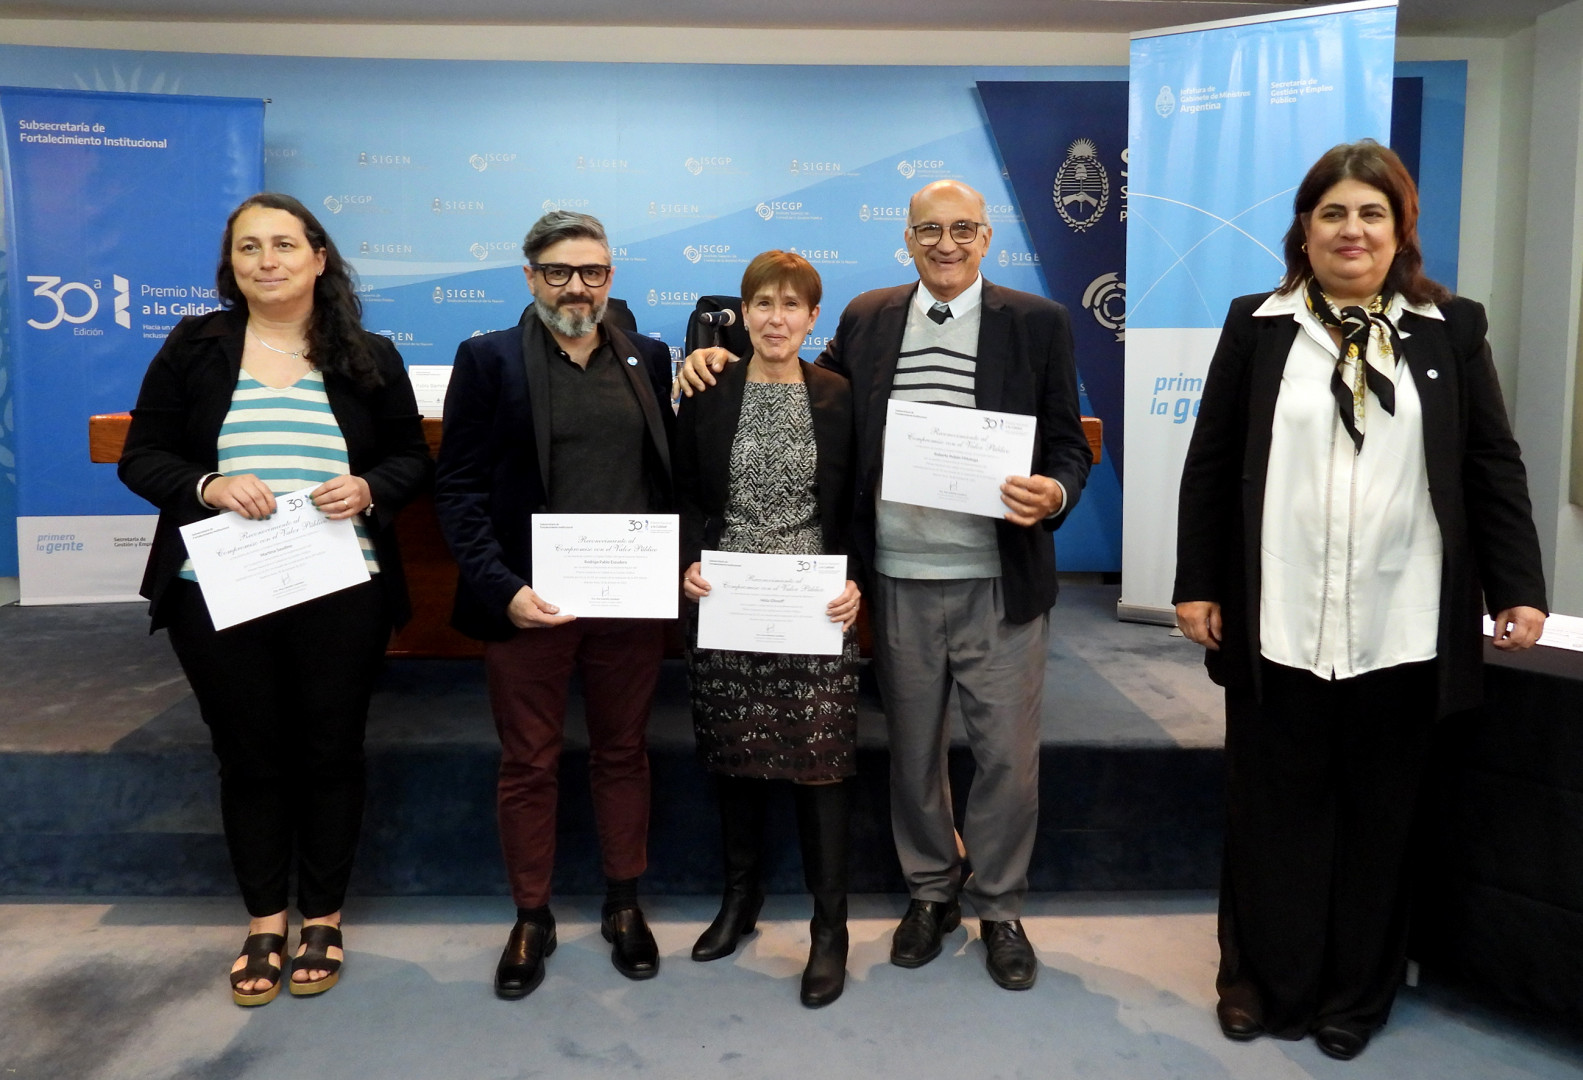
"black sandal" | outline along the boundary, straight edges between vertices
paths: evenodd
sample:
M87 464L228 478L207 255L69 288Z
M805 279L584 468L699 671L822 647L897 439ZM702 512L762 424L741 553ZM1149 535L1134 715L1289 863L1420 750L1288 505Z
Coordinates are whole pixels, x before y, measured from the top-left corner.
M320 970L329 973L317 980L303 981L291 980L289 984L290 994L297 996L309 996L323 993L336 985L342 961L328 958L328 949L332 947L344 949L341 928L326 924L309 924L302 927L300 937L301 945L305 947L302 954L292 960L292 972Z
M271 953L285 957L286 939L283 934L260 933L247 935L239 955L248 961L243 968L230 972L230 978L234 1004L245 1007L261 1006L273 1000L278 993L282 974L282 966L269 963ZM246 993L239 988L241 983L261 979L270 980L267 989Z

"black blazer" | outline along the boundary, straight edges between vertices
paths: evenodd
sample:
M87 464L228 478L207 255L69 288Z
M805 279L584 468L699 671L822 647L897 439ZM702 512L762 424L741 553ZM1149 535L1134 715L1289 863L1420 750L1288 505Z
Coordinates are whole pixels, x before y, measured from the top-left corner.
M682 398L677 420L676 487L681 520L680 564L684 568L699 560L701 550L717 548L729 493L731 453L738 427L748 364L745 360L727 366L713 391ZM816 495L826 554L848 553L848 530L852 505L853 437L850 384L836 373L804 363L802 367L812 417L816 449ZM858 570L849 567L849 578L860 578Z
M435 506L440 525L460 571L452 622L460 632L481 640L506 640L516 631L505 612L520 588L531 583L531 514L545 511L548 503L550 434L549 370L540 321L530 306L517 327L464 340L458 347L447 392L435 489ZM623 332L606 322L601 325L619 358L638 357L639 366L623 365L638 396L649 434L643 465L668 506L672 501L671 450L675 419L669 401L671 374L669 349L664 343Z
M198 501L195 484L203 475L217 470L217 441L239 377L247 317L236 310L182 318L153 359L142 384L118 470L121 481L160 510L155 535L140 592L151 601L152 630L169 622L163 599L187 555L179 527L218 514ZM433 468L410 382L398 352L387 338L367 333L384 384L368 391L343 377L325 375L326 394L347 446L350 472L368 482L374 511L364 519L381 565L378 580L395 624L404 624L410 612L394 523L397 512L429 483Z
M1038 527L1021 527L1000 519L996 524L1008 621L1021 624L1042 615L1053 605L1058 590L1053 544L1047 532L1062 524L1078 501L1091 466L1091 452L1082 429L1072 339L1066 308L1045 298L984 283L975 384L976 407L1037 417L1032 473L1058 479L1067 493L1062 512ZM919 283L861 293L842 313L836 333L817 363L850 378L857 444L853 545L863 565L872 567L876 549L875 500L879 484L886 415L909 307Z
M1547 611L1541 559L1519 448L1512 436L1486 339L1487 321L1481 304L1455 297L1441 306L1444 322L1405 312L1401 319L1405 357L1423 407L1424 450L1431 501L1442 538L1443 556L1436 665L1440 716L1474 706L1482 699L1481 595L1492 613L1520 604ZM1289 314L1256 318L1252 315L1269 293L1234 299L1211 363L1183 471L1180 491L1174 603L1211 600L1222 605L1222 648L1205 653L1210 675L1220 685L1259 685L1260 546L1263 504L1276 401L1286 360L1299 327Z

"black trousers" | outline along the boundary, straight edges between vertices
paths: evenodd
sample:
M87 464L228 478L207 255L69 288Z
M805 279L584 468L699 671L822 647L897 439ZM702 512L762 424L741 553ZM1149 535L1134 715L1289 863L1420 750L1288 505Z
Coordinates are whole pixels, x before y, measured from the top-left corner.
M248 912L258 918L287 908L289 875L295 854L298 876L298 908L305 919L338 912L344 900L362 822L365 788L363 745L369 702L392 626L377 582L372 581L219 632L214 629L197 585L179 580L173 584L173 617L168 628L172 645L192 687L219 761L222 819L231 860Z
M1219 912L1221 963L1217 984L1222 1001L1250 1010L1273 1036L1296 1039L1327 1023L1367 1034L1385 1023L1404 971L1408 906L1404 881L1409 839L1436 708L1434 661L1411 664L1332 681L1262 660L1263 701L1241 689L1227 689L1227 828Z

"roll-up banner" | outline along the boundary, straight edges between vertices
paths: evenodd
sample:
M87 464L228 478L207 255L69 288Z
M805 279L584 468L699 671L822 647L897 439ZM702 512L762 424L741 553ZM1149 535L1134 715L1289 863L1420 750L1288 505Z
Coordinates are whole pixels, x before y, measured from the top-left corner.
M1019 259L1031 259L1040 272L1048 295L1066 306L1071 317L1082 410L1103 420L1104 453L1090 474L1077 510L1056 536L1061 570L1114 571L1121 569L1121 505L1120 472L1124 458L1123 373L1126 291L1124 275L1128 169L1127 134L1127 83L1120 81L980 81L977 88L1034 250L1030 253L1009 252L995 235L984 271L991 279Z
M134 600L155 524L148 504L124 490L112 465L89 463L86 422L90 414L123 411L133 402L150 358L181 317L219 308L214 277L220 239L229 210L263 186L263 100L146 94L0 88L0 119L3 128L10 369L14 383L17 540L22 604Z
M1367 137L1387 144L1390 139L1396 0L1368 0L1333 7L1133 34L1130 54L1128 288L1125 415L1128 443L1124 481L1123 595L1117 611L1121 618L1170 624L1175 558L1175 514L1181 469L1208 365L1231 299L1273 288L1284 270L1280 241L1291 222L1293 192L1309 167L1327 148Z

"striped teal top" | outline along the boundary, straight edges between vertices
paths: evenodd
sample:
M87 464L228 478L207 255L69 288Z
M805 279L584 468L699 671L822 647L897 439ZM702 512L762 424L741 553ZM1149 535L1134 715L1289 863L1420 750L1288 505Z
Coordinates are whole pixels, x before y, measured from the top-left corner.
M328 400L321 373L315 369L290 386L278 389L261 383L242 369L218 439L218 470L228 475L250 473L264 481L276 496L317 485L350 471L345 441ZM361 514L352 520L370 573L379 572L378 560ZM197 580L189 558L183 564L179 575L188 580Z

